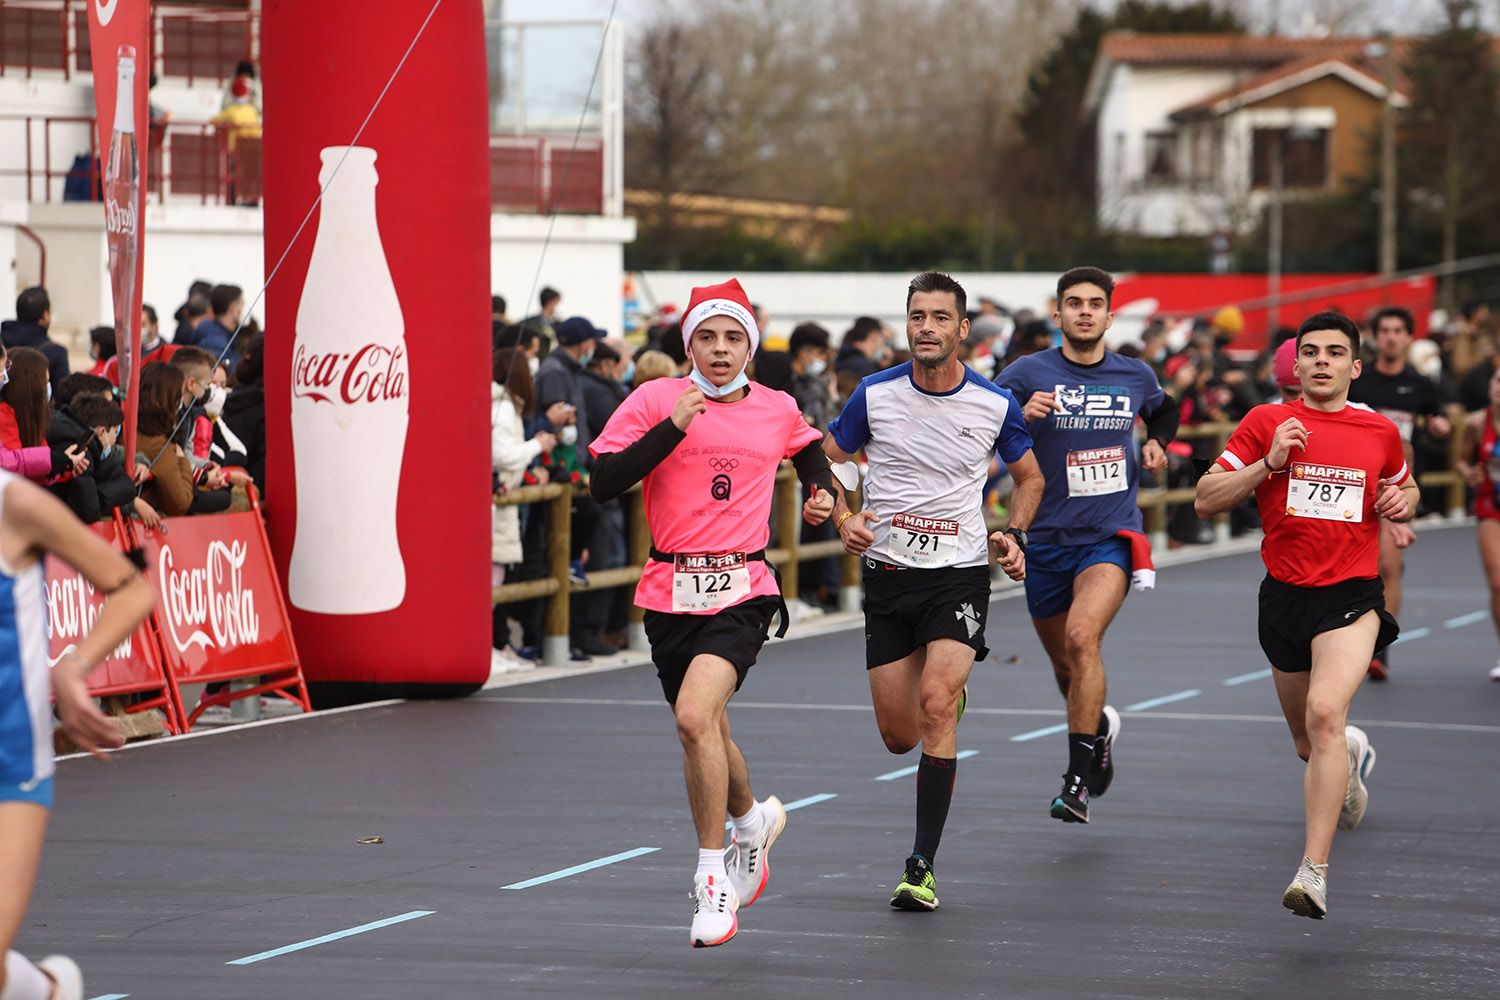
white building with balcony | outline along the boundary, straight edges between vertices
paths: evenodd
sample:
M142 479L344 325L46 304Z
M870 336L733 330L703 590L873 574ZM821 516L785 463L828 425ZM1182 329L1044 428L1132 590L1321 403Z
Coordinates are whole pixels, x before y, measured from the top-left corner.
M547 284L563 292L563 314L588 316L596 325L618 334L622 324L623 247L635 237L635 221L624 214L621 27L600 22L489 22L485 29L490 64L491 290L506 297L513 319L536 311L526 297ZM97 178L94 103L85 0L0 0L0 318L10 318L19 289L45 283L53 299L53 337L84 357L89 327L113 323L102 205L89 197ZM157 307L165 333L174 329L168 318L196 279L241 285L251 299L264 281L265 255L259 193L259 141L240 139L232 177L224 137L210 122L238 61L259 59L259 0L204 0L200 3L152 3L152 71L159 78L150 102L170 117L150 133L143 300ZM590 83L596 59L601 68L591 93ZM274 106L263 126L275 130Z

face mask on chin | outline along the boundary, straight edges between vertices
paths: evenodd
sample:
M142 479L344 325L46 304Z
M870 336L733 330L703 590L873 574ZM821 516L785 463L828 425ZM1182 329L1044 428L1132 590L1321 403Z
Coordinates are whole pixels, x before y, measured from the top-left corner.
M729 382L723 386L716 386L696 368L696 363L689 375L690 380L709 398L720 399L748 386L749 380L744 368Z

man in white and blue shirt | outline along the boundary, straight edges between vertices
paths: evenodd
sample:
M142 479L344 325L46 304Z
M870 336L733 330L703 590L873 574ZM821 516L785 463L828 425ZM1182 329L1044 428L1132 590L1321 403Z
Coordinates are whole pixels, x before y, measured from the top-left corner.
M862 450L868 461L864 511L853 513L837 497L834 520L847 552L862 555L867 668L877 723L887 749L904 754L919 744L916 843L890 904L900 909L929 911L938 908L932 865L951 800L956 761L956 724L963 711L965 685L974 660L985 656L984 626L990 596L990 553L1013 580L1025 577L1026 532L1042 494L1042 479L1016 398L962 364L955 353L968 331L965 290L948 275L928 271L913 279L907 295L907 334L913 361L864 378L831 426L823 448L832 461L843 463ZM982 513L982 489L997 451L1015 480L1010 528L987 535Z

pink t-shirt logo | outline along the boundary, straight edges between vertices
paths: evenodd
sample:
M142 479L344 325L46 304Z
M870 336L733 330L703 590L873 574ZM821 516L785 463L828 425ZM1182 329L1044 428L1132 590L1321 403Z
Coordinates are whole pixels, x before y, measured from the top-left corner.
M731 458L711 458L708 463L710 469L716 473L711 481L710 488L710 495L713 500L720 501L730 501L733 483L729 474L740 465L739 460Z

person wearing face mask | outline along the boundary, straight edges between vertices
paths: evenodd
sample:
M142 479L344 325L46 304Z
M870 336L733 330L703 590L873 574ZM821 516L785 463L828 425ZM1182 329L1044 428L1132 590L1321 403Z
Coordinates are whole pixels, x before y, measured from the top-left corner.
M147 304L142 306L140 367L152 362L169 362L181 346L169 343L160 336L158 320L156 310L151 305ZM119 360L118 356L111 356L105 363L103 369L100 373L116 386L120 386Z
M535 377L536 407L558 427L554 414L559 403L571 407L558 431L558 444L549 457L554 481L565 480L586 488L590 465L588 449L599 423L589 410L585 388L585 374L604 332L579 315L556 324L554 330L558 345L540 363ZM586 568L599 569L598 564L590 560L589 545L600 516L599 505L582 489L575 492L572 506L570 563L574 580L583 579ZM618 652L618 646L604 641L600 635L602 624L595 616L591 595L579 594L572 599L571 627L572 655L578 659Z
M75 393L68 403L55 407L48 431L48 442L54 446L75 444L87 453L90 465L82 474L52 485L50 490L69 507L80 520L89 523L110 518L117 507L127 516L137 514L147 528L155 528L161 519L149 502L136 496L136 487L117 442L124 412L111 395L93 391Z
M624 401L628 392L623 383L631 348L621 340L599 341L589 365L582 377L587 412L600 426L604 425ZM599 518L589 543L590 570L607 570L627 565L625 508L621 500L617 499L599 503ZM616 588L588 595L590 619L598 625L603 646L623 647L628 640L628 596L625 588Z
M799 409L809 424L820 431L826 430L833 411L832 386L828 370L830 350L830 337L827 330L815 323L802 323L794 329L788 341L791 377L791 394L797 402Z
M778 579L765 560L775 476L780 462L790 458L809 497L802 510L808 524L826 521L833 508L832 477L819 445L820 434L806 423L791 396L749 381L745 372L761 336L743 287L734 279L694 290L682 322L684 347L694 366L687 378L660 378L642 385L626 399L591 446L595 461L590 490L598 501L611 500L641 482L652 547L636 593L665 699L672 706L684 752L689 799L699 842L690 942L695 948L724 944L737 933L737 910L757 900L769 878L768 852L786 825L786 810L775 797L755 800L743 755L731 738L727 710L780 612L785 629L785 610ZM731 820L735 840L725 851L725 815Z
M211 354L202 348L191 345L175 351L170 365L184 374L182 405L187 411L177 438L193 471L195 483L201 487L195 495L189 513L211 513L223 510L242 510L248 507L248 495L226 491L225 487L242 488L252 479L242 467L224 468L213 454L215 414L211 415L207 408L210 403L221 413L224 400L222 387L216 384L217 367Z
M789 390L807 423L820 432L825 431L835 410L833 395L833 374L829 371L830 335L826 329L815 323L803 323L794 328L788 340L788 372ZM799 598L811 608L827 612L837 610L837 595L840 582L839 562L835 557L803 561L799 568ZM837 535L829 521L818 525L801 525L801 542L805 544L834 539Z
M35 349L19 347L6 352L0 349L0 467L43 484L51 484L83 472L88 466L88 456L74 444L48 446L45 436L49 417L51 388L47 358Z
M256 486L261 498L265 498L265 408L263 378L263 361L264 333L257 332L242 336L240 361L234 369L234 388L225 399L219 424L225 436L232 434L239 443L239 451L245 456L242 465Z

